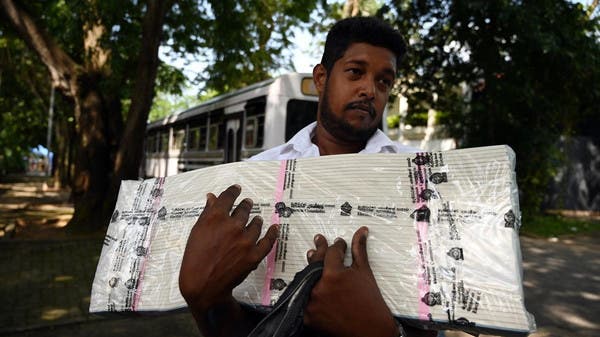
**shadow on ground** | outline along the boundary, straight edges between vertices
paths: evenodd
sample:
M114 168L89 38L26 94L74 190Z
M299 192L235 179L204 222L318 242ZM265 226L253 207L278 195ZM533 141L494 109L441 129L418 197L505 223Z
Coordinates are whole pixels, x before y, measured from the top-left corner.
M14 177L10 179L4 178L0 183L0 240L15 238L35 239L60 238L68 238L64 229L73 213L72 204L68 202L69 190L48 187L47 177Z

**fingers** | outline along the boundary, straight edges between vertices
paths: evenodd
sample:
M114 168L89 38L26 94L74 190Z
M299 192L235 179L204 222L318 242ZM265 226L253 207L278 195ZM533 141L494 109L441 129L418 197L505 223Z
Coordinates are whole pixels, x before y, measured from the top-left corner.
M205 209L212 207L216 201L217 197L212 193L208 192L206 196L206 200Z
M206 198L206 202L203 210L200 215L197 219L195 223L193 228L195 228L201 224L204 217L209 213L211 208L213 207L215 203L217 198L216 197L213 193L207 193Z
M369 267L369 265L366 247L367 243L368 229L367 227L363 226L356 231L353 236L352 241L351 249L353 262L351 266L360 267Z
M327 250L325 255L324 264L324 269L340 269L345 267L343 263L346 250L347 246L346 242L341 238L337 238L331 246Z
M219 201L215 203L215 207L225 210L228 214L231 209L236 198L240 195L241 191L241 187L236 184L230 186L219 195L218 200Z
M232 211L231 216L233 218L240 223L241 226L245 226L248 221L249 216L250 212L252 209L253 205L253 201L249 198L245 198L240 202L236 208Z
M266 233L264 237L259 240L256 245L256 250L258 255L257 258L258 261L262 260L269 252L272 248L278 237L279 233L279 226L274 224L270 226ZM252 220L256 219L256 217Z
M246 231L247 233L250 237L253 242L257 241L260 235L263 223L263 218L260 216L255 216L251 221L246 227Z
M310 249L307 253L307 257L308 263L311 263L324 260L328 245L327 239L321 234L317 234L314 238L315 248L317 249Z

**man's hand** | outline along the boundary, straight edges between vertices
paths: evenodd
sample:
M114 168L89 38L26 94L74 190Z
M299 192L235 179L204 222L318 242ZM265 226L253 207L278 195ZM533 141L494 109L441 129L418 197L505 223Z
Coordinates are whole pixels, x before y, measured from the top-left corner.
M309 263L324 260L324 268L322 276L318 283L314 287L305 312L304 321L306 325L333 336L349 336L396 337L399 331L394 319L379 290L369 264L366 249L368 231L367 227L361 227L353 236L351 249L353 262L351 266L347 267L343 264L346 248L346 242L339 238L329 247L326 239L321 235L315 236L316 249L309 250L307 254Z
M233 185L221 193L218 198L212 193L208 194L205 208L191 231L183 257L179 278L180 291L194 314L197 320L211 309L231 306L234 301L231 294L234 287L241 283L248 275L270 251L278 236L278 229L276 225L271 226L264 237L259 240L263 219L256 215L247 226L249 214L253 204L252 199L243 199L230 214L234 202L240 194L242 188L238 185Z

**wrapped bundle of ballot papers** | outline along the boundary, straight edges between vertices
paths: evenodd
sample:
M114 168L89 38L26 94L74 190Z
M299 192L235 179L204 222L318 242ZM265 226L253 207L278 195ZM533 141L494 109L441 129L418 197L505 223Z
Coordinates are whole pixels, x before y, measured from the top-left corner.
M90 312L148 312L176 310L187 306L178 289L178 274L190 230L203 210L208 192L218 194L233 184L239 184L243 190L237 202L249 197L255 202L250 216L261 215L265 220L264 233L270 223L280 224L279 237L272 251L233 293L238 301L266 309L273 305L297 272L307 266L306 251L314 247L313 236L320 232L331 242L339 236L350 242L355 231L363 225L369 228L367 251L372 270L384 299L394 315L403 321L434 329L456 329L474 333L501 334L507 336L524 336L535 330L534 318L525 310L519 237L520 213L515 173L515 154L507 145L448 151L393 154L356 154L276 161L249 161L214 166L163 178L122 182L116 206L106 234L92 289ZM345 262L352 263L349 248Z

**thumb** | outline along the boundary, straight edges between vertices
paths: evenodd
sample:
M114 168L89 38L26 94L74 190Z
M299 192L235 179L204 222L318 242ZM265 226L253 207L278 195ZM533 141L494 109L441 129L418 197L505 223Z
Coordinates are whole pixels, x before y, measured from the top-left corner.
M365 225L356 231L353 236L352 241L351 254L352 252L352 267L364 268L365 267L370 269L366 247L367 247L367 243L368 229Z

